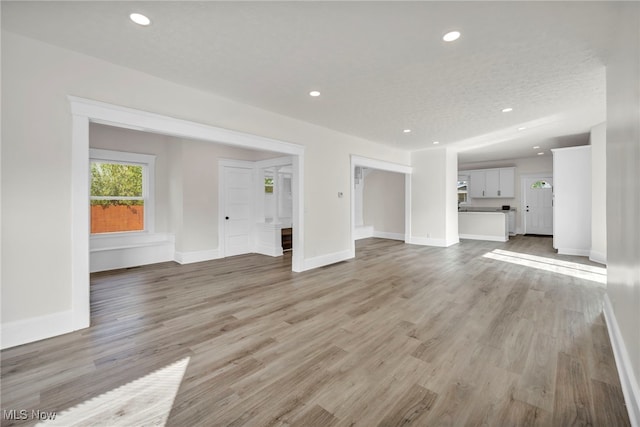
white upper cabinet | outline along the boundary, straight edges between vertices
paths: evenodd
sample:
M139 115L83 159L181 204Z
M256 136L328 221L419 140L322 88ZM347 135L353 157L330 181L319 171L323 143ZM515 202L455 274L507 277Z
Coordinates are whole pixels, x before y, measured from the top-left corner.
M468 186L471 199L476 198L480 198L484 197L485 189L485 171L478 170L476 171L469 171L469 181Z
M500 189L500 170L496 169L485 170L485 187L484 191L485 197L500 197L501 192Z
M503 168L499 169L500 181L500 192L499 197L511 198L515 198L515 168Z
M471 198L515 198L515 168L502 168L478 170L468 171L470 179L469 186Z

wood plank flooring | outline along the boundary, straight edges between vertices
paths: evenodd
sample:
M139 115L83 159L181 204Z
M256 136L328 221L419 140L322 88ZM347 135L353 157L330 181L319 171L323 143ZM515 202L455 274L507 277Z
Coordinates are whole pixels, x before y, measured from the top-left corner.
M166 425L175 426L401 426L566 426L570 425L629 426L628 419L602 311L604 285L592 281L483 257L489 250L500 249L589 264L584 258L558 256L552 251L550 238L518 236L506 243L466 241L447 249L415 246L387 240L368 239L357 242L357 259L303 273L290 272L290 255L278 258L250 255L182 266L172 263L94 274L91 279L92 326L82 331L1 351L2 409L62 411L189 356L190 361ZM2 425L27 425L33 422L2 419Z

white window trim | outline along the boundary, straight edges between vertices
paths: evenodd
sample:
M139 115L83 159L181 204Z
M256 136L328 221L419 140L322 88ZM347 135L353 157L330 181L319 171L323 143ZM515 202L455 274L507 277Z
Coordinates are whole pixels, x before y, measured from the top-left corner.
M99 239L110 238L120 236L124 237L126 236L139 235L143 233L150 234L154 233L155 227L155 155L144 154L91 148L89 151L90 164L93 161L117 163L140 165L143 166L143 189L144 209L144 230L136 231L90 234L92 240ZM91 178L89 171L89 181Z

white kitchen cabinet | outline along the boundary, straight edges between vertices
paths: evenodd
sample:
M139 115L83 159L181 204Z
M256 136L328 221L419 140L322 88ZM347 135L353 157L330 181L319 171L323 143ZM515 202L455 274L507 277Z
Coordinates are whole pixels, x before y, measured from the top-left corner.
M468 189L471 199L476 198L480 198L484 197L485 187L485 171L478 170L476 171L469 171L469 178Z
M500 181L500 190L499 197L510 198L515 198L515 168L503 168L499 169Z
M485 171L485 180L484 197L500 197L500 174L498 169L490 169Z
M468 171L470 179L469 186L470 198L515 198L515 168L497 168L495 169L489 169Z
M516 235L516 224L515 211L511 210L507 212L508 224L508 229L509 235Z

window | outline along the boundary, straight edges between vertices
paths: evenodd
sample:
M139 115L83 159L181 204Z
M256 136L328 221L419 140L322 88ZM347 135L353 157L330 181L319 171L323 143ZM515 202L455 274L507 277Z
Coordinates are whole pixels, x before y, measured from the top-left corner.
M459 176L458 179L457 185L458 201L458 205L467 203L468 201L468 177L466 176Z
M551 184L543 180L541 180L533 183L531 186L532 189L539 189L552 188Z
M155 156L140 154L94 149L90 149L90 199L91 221L91 234L153 231L153 189Z
M273 177L265 177L264 179L264 183L265 193L270 194L274 193L273 192L274 185L274 181Z

